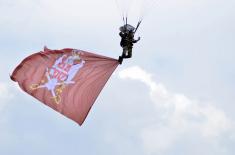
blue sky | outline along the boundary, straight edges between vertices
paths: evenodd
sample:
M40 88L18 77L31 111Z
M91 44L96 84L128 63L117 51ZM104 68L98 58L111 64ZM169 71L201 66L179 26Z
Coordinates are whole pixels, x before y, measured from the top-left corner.
M27 56L42 49L45 44L52 49L61 49L67 47L81 49L116 58L122 53L119 44L118 28L122 23L115 1L101 0L96 1L90 0L83 1L75 0L33 0L0 0L0 48L3 58L0 63L0 154L9 155L21 154L26 155L57 154L118 155L127 155L131 154L140 155L199 155L233 155L235 151L234 147L235 143L235 101L234 97L235 87L235 63L234 58L235 42L235 2L231 0L200 0L196 1L188 0L160 0L144 20L136 36L141 36L141 41L135 45L132 59L126 60L116 71L107 84L97 100L82 127L47 107L19 89L17 85L9 79L9 75L18 64ZM130 20L134 25L135 17Z

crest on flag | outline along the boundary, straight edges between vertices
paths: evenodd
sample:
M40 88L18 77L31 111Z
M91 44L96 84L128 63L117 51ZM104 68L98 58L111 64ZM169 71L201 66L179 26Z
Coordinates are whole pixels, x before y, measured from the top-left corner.
M70 53L64 54L57 59L55 60L54 64L50 67L45 68L45 73L44 77L40 82L39 84L34 84L30 85L31 90L42 89L46 89L51 92L52 98L56 104L59 104L61 100L61 96L60 96L66 86L75 83L73 80L75 76L84 65L85 61L81 59L80 55L84 54L81 51L77 50L72 50Z

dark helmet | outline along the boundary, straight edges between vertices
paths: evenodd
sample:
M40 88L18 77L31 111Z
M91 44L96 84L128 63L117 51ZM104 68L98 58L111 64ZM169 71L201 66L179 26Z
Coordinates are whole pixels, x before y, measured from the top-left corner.
M125 25L120 27L119 30L122 32L134 32L135 29L136 28L131 25L127 24Z

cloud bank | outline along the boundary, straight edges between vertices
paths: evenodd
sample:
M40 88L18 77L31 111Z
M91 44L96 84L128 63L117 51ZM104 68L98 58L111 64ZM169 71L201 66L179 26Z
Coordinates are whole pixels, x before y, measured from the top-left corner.
M155 108L156 114L157 119L143 129L141 133L141 137L144 145L144 147L149 154L160 153L172 147L176 142L181 140L187 135L194 135L201 138L209 143L214 141L218 141L223 135L230 133L233 128L234 128L232 120L226 116L225 112L213 106L213 103L205 102L190 98L183 94L171 92L164 85L153 80L152 75L148 73L139 67L135 66L123 70L119 72L119 77L122 79L126 79L135 80L144 83L149 89L149 96Z

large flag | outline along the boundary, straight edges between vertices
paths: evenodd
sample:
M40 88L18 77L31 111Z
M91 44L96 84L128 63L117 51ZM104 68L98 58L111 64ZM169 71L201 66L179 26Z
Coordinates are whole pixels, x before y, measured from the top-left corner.
M103 56L84 51L73 49L51 50L46 48L44 51L31 55L23 60L14 71L11 77L12 80L18 82L19 86L26 92L39 100L45 104L69 118L75 121L80 125L83 123L88 113L102 89L118 65L119 64L118 60Z

